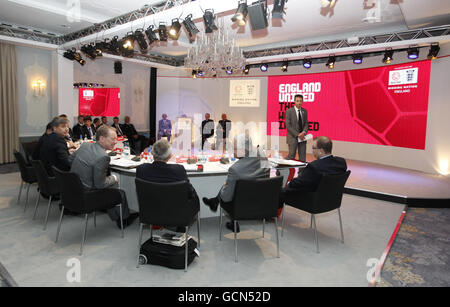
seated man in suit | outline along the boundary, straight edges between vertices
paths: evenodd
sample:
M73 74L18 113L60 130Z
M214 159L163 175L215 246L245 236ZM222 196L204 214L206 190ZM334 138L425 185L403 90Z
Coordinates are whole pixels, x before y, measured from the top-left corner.
M108 120L106 116L102 116L101 119L101 124L99 125L108 125Z
M267 158L258 156L260 155L253 147L250 137L246 133L245 137L241 136L244 140L235 142L240 146L234 146L235 156L240 157L243 151L245 157L239 158L239 161L229 168L227 178L225 183L220 190L218 195L213 198L203 198L203 202L214 212L216 211L220 202L225 210L228 211L230 204L233 199L236 181L240 179L251 179L266 178L270 177L270 170ZM226 227L232 231L234 231L234 222L232 221L226 223ZM239 224L237 227L237 232L239 232Z
M151 164L143 164L137 167L136 177L147 181L159 183L166 183L184 181L189 181L185 168L181 165L175 164L166 164L172 156L171 151L171 146L168 141L163 139L155 142L152 148L152 154L155 161ZM199 199L193 186L190 184L189 195L189 201L194 210L199 208ZM183 232L185 231L182 227L179 231Z
M123 136L124 134L121 128L122 125L119 124L119 119L118 117L114 117L113 120L113 124L111 126L116 129L117 135L119 136Z
M68 120L60 117L57 117L52 120L51 125L53 131L48 135L42 139L42 143L40 144L39 151L38 159L42 161L49 175L53 177L53 172L51 168L53 165L60 169L64 171L70 170L70 163L69 158L70 154L65 138L68 132Z
M45 138L53 132L52 126L52 122L51 122L47 124L45 133L39 138L36 146L32 154L32 159L35 160L39 160L40 150L40 149Z
M78 122L75 126L74 124L72 131L73 131L73 136L75 140L83 139L83 131L84 121L84 117L83 115L79 115L78 118Z
M294 197L296 193L312 192L315 191L321 179L322 175L326 175L339 174L347 171L347 165L345 159L338 157L332 155L332 143L331 139L325 136L320 136L313 139L313 154L316 160L307 165L299 176L290 181L284 195L286 199L291 196Z
M96 130L101 126L101 122L99 118L98 117L94 119L93 122L94 129Z
M105 150L112 150L115 146L117 142L117 135L114 129L106 125L102 125L97 131L96 138L97 143L83 143L81 147L71 156L72 163L71 172L78 174L85 189L93 189L118 188L118 178L114 175L108 175L110 162L110 158ZM126 196L124 191L119 189L122 198L123 222L124 227L129 226L138 217L138 213L130 214ZM116 207L107 211L112 220L116 221L117 226L121 229L120 216L120 209Z
M84 116L84 124L82 127L82 137L90 140L94 139L96 133L95 129L92 124L92 119L90 116L86 116L85 118Z
M121 127L122 131L126 136L135 155L139 155L142 151L147 145L148 141L146 137L142 135L139 135L135 128L133 124L130 123L130 118L129 116L125 116L124 121L125 122Z

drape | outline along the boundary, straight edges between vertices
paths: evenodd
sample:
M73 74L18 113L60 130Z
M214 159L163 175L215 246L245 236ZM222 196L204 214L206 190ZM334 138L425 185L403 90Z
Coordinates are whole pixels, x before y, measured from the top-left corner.
M0 164L15 162L13 152L14 149L19 150L18 115L18 99L17 76L17 62L16 49L14 45L0 43Z

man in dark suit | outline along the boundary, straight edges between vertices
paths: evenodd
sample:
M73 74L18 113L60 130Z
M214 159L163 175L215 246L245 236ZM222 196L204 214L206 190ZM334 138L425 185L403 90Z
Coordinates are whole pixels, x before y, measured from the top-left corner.
M101 125L101 122L99 118L98 117L93 120L93 125L96 131Z
M52 122L51 122L47 124L45 133L39 138L36 146L32 154L32 159L35 160L39 160L40 150L45 138L53 132L52 126Z
M75 140L83 139L83 132L84 120L84 116L80 115L78 117L78 122L75 126L74 124L72 131L73 131L73 136Z
M171 147L168 141L163 139L154 143L152 150L152 154L155 161L151 164L143 164L137 167L136 173L136 177L147 181L159 183L166 183L184 181L189 182L185 168L181 165L175 164L166 164L172 156L171 151ZM199 199L193 186L189 183L190 188L189 191L189 204L193 210L199 208ZM179 229L180 232L184 232L184 229Z
M96 132L96 131L92 124L92 119L90 116L86 116L85 118L84 116L84 124L82 127L82 137L90 140L94 139Z
M214 135L214 121L210 119L210 115L211 114L207 113L205 115L205 120L203 120L201 125L202 143L202 149L203 151L205 141Z
M108 120L106 116L102 116L101 119L101 124L99 125L108 125Z
M213 198L203 198L203 201L214 213L217 209L220 202L223 208L228 212L233 198L235 189L236 181L240 179L251 179L266 178L270 177L270 166L266 157L260 157L253 146L250 138L247 134L238 136L236 142L237 146L234 146L235 152L235 156L239 157L239 153L244 152L244 157L242 157L233 165L229 168L225 184L222 186L217 196ZM226 227L232 231L234 231L234 222L232 221L226 223ZM239 225L237 225L237 232L239 232Z
M133 150L134 154L139 155L142 151L147 145L147 139L144 135L139 135L135 128L133 124L130 123L130 117L126 115L124 119L125 123L121 126L122 131L126 136L130 142L130 146Z
M158 139L160 139L163 137L167 137L167 139L170 143L171 136L171 132L172 128L171 121L167 119L167 114L162 114L162 118L158 123Z
M289 149L289 154L287 159L295 159L297 148L298 150L299 160L306 161L306 144L305 137L308 131L308 125L307 113L306 109L302 108L303 100L303 95L295 95L295 105L291 108L286 111L286 126L287 130L286 141L288 145Z
M221 118L222 118L218 123L217 128L216 126L217 133L216 138L217 136L216 145L216 150L219 150L222 144L222 150L225 151L226 149L226 145L227 139L229 136L231 128L231 121L227 119L227 115L226 114L222 114Z
M291 181L286 189L286 198L289 194L301 192L311 192L315 191L321 179L322 175L326 175L339 174L347 171L347 165L345 159L338 157L332 155L332 141L326 136L315 137L313 144L313 153L316 160L308 164L300 175L292 180Z
M51 167L53 165L60 169L64 171L70 170L70 165L69 158L70 154L65 138L68 132L68 119L57 117L53 119L51 124L53 132L48 135L42 139L42 143L39 150L39 158L43 163L49 175L53 177L53 173Z
M121 127L122 125L119 124L119 118L114 116L113 121L112 127L115 128L118 136L124 136L124 134Z
M85 142L81 146L71 157L72 165L70 170L78 175L85 189L94 189L117 188L119 181L117 177L109 174L110 158L105 150L112 150L115 146L117 142L117 135L114 129L106 125L102 125L97 131L96 138L96 143ZM122 198L123 224L124 227L129 226L138 216L136 213L130 214L125 192L119 189ZM108 211L110 218L116 222L118 228L121 228L120 217L120 212L117 207Z

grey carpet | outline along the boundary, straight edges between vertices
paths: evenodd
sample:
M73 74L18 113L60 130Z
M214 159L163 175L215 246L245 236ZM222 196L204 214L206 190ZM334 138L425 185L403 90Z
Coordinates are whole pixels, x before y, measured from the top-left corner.
M6 174L10 173L19 172L20 171L17 163L11 163L7 164L0 164L0 174Z
M435 209L409 208L387 258L381 274L381 280L378 286L400 286L415 287L419 286L428 287L450 287L450 209Z

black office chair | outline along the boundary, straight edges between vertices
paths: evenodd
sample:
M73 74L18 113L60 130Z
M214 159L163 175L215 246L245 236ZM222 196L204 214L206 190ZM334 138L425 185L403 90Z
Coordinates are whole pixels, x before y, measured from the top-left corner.
M17 204L19 204L24 182L28 185L27 190L26 203L24 207L24 212L26 211L28 203L29 191L31 184L37 183L37 180L34 168L32 166L28 166L22 154L15 150L14 151L14 155L17 163L18 163L21 175L22 180L19 192Z
M59 199L60 191L55 177L49 177L43 163L39 160L35 160L31 159L31 163L35 170L38 181L39 192L38 195L33 216L33 221L35 218L41 195L45 198L49 200L43 230L46 230L48 218L49 216L51 205L52 200Z
M153 225L168 227L185 227L185 231L186 239L188 239L189 226L197 219L198 245L200 247L200 229L199 202L191 201L188 199L189 187L189 183L185 181L169 183L155 183L136 178L135 181L136 185L136 189L139 207L140 227L138 247L137 267L139 267L139 257L142 240L142 234L144 225L149 225L151 230ZM187 271L188 259L188 240L186 240L185 249L185 271Z
M31 159L36 147L38 142L37 141L34 141L30 142L25 142L21 143L25 153L25 158L27 162L28 165L31 165Z
M77 174L70 172L64 172L53 166L52 167L61 194L62 206L56 237L55 243L57 243L65 208L77 214L85 214L85 223L83 235L81 243L80 256L82 255L84 243L85 243L88 221L88 216L90 213L94 213L94 224L95 222L95 212L98 211L111 209L116 206L120 206L120 214L122 237L124 237L122 210L122 199L118 189L110 188L95 190L85 190L79 177Z
M286 195L285 204L307 212L311 214L311 222L310 229L314 223L314 234L316 246L316 252L319 253L319 248L315 215L318 214L327 212L338 209L341 234L341 242L344 243L344 235L342 225L342 221L340 209L341 205L343 192L345 184L351 172L350 170L349 170L341 174L333 175L323 175L316 191L304 193L287 193ZM284 217L285 209L283 206L282 223L282 237L284 230Z
M222 210L226 211L234 223L235 262L238 262L237 253L237 222L240 220L263 220L263 236L264 238L265 219L274 219L275 225L277 244L277 256L279 259L279 244L277 220L279 205L279 195L283 179L282 175L277 177L247 180L238 180L236 183L233 200L230 203L220 204L219 240L221 241L222 237L222 219L223 217Z

